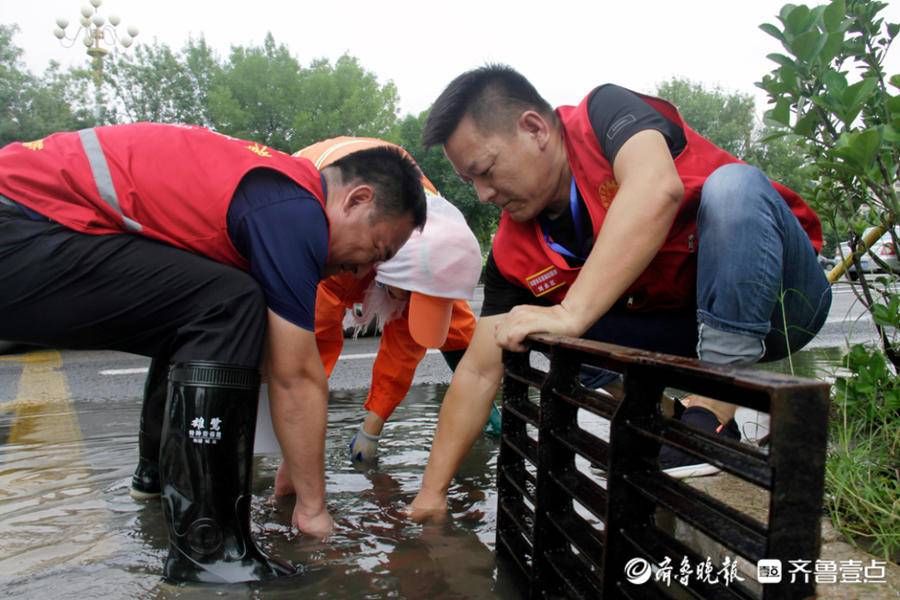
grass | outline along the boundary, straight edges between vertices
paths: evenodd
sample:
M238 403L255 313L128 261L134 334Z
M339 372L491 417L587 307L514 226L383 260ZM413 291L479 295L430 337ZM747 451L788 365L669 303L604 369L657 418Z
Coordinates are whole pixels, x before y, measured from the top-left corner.
M879 557L896 562L900 559L900 380L879 349L865 346L855 346L842 353L836 349L820 349L796 354L792 363L786 360L763 367L772 371L833 380L828 453L825 477L825 508L834 526L848 541Z
M883 352L862 346L853 346L846 356L844 365L852 375L838 378L833 389L833 412L831 420L831 438L826 466L826 508L837 530L871 553L896 562L900 556L900 378L886 362Z

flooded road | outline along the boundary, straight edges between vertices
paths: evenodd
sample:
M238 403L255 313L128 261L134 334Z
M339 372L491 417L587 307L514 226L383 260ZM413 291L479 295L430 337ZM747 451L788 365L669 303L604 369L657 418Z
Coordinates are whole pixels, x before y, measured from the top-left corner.
M355 470L346 458L346 445L361 420L365 391L331 393L326 465L329 506L336 519L336 533L327 544L291 533L289 525L293 499L271 502L277 457L256 457L252 524L257 541L271 554L305 566L302 578L254 586L180 587L163 583L160 578L166 551L166 536L159 502L135 502L127 493L137 454L136 445L144 358L118 355L138 366L123 366L99 385L87 386L86 372L99 373L96 353L40 352L0 358L0 589L4 598L100 597L105 598L192 598L196 597L273 598L304 596L335 598L481 598L512 597L497 588L494 558L496 438L482 436L465 462L450 493L451 517L446 525L424 527L406 520L401 511L418 490L444 389L444 385L416 385L382 435L378 468L366 473Z

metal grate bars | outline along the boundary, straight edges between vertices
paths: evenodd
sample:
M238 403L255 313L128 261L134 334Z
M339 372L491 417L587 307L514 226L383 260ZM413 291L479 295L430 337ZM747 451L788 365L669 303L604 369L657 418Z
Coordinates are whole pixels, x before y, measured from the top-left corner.
M751 564L760 559L816 560L819 550L819 524L823 491L828 397L828 384L753 370L714 367L688 359L570 338L532 335L530 353L504 353L506 372L503 389L503 430L498 467L499 510L497 551L503 574L509 569L528 598L561 597L588 598L711 598L727 600L805 598L815 594L814 584L740 582L725 577L721 580L666 577L664 566L676 561L697 564L704 554L679 537L671 524L677 522L704 535L720 551ZM698 432L661 414L660 399L666 386L714 397L771 414L768 454L744 444L723 441ZM769 494L768 519L765 524L725 502L660 472L656 460L663 442L678 447ZM621 373L624 391L613 397L584 388L577 380L582 364ZM547 373L529 364L534 351L550 358ZM591 416L590 428L608 424L608 435L579 425L579 411ZM640 565L646 562L649 581L626 573L626 566Z

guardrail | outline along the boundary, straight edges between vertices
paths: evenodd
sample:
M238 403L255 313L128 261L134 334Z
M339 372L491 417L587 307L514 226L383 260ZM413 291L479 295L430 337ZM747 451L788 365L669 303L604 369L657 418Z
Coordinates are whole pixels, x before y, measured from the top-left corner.
M504 353L503 430L498 466L498 513L497 546L501 578L513 580L525 597L624 598L807 598L815 595L814 581L791 581L784 571L791 561L806 560L813 564L819 555L829 386L821 382L755 370L714 367L693 360L572 338L532 335L529 353ZM667 387L717 398L771 414L768 451L705 435L662 415L660 398ZM662 442L676 446L769 493L768 519L765 523L658 470L657 457ZM581 387L577 377L581 365L593 365L623 374L624 400ZM671 516L703 534L726 554L725 565L708 565L697 549L674 534ZM579 409L609 421L609 442L578 424ZM761 584L753 580L762 559L782 561L780 573L768 568L769 581L782 574L782 582ZM550 364L547 373L530 365L532 352L547 354ZM684 577L686 564L695 576Z

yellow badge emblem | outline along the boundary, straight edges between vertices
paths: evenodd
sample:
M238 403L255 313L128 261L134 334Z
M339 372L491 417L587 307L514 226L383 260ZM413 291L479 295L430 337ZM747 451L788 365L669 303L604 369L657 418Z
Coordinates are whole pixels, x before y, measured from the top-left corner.
M28 142L24 142L22 145L30 150L35 151L42 150L44 146L43 139Z
M268 148L257 143L254 143L246 147L247 149L261 157L271 157L271 155Z

